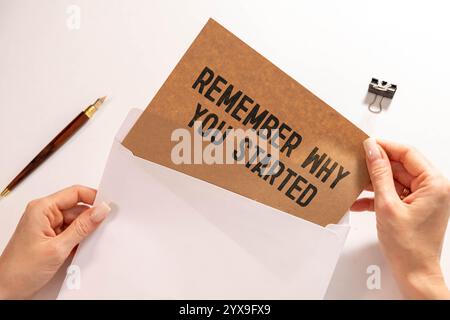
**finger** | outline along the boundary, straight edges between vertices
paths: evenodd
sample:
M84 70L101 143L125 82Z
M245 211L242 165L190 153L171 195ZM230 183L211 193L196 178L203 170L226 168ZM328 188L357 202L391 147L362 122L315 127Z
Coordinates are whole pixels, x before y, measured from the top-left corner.
M53 228L56 234L57 235L64 231L67 226L74 220L84 211L90 208L89 206L80 204L74 207L61 211L57 208L54 209L59 212L58 216L60 217L58 220L58 224L53 223L55 219L50 220L52 228Z
M405 168L402 163L395 161L391 161L391 166L393 174L394 179L404 186L404 187L411 188L411 185L414 178Z
M399 201L399 198L396 191L390 163L389 159L384 151L377 143L375 139L370 138L364 141L364 147L366 154L366 161L368 170L374 191L376 200L381 204L383 203Z
M100 224L106 217L111 209L105 202L102 203L87 210L80 214L62 233L58 235L58 239L62 242L62 246L69 252L77 245L88 236L97 229Z
M374 199L372 198L363 198L356 200L353 204L350 209L352 211L358 212L363 211L374 211Z
M399 196L403 193L404 189L404 188L408 186L406 186L399 182L395 180L394 179L394 184L396 192ZM368 191L374 192L372 191L374 191L372 183L368 183L370 184L363 190Z
M62 212L64 219L64 224L68 224L67 225L71 223L83 212L91 208L88 206L83 204L79 204L73 207L62 211Z
M88 187L77 185L72 186L57 192L47 197L52 203L55 203L60 210L65 210L75 206L76 205L81 202L87 204L93 204L96 196L96 190Z
M390 159L401 163L404 167L408 173L414 177L418 176L431 168L430 162L421 154L417 151L411 147L404 145L396 143L383 140L377 140L377 144L378 142L386 152L389 158Z

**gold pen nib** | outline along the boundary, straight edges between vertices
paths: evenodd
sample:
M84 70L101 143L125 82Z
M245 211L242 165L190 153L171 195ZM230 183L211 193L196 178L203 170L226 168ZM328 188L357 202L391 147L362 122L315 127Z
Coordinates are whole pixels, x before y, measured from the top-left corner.
M6 194L7 196L10 192L11 191L7 188L6 188L0 193L0 197L6 197Z
M102 96L104 97L99 98L91 105L87 107L84 111L84 112L90 119L94 114L99 108L102 105L106 98L106 96Z
M108 96L104 96L96 100L101 103L98 104L100 105L104 102L107 97Z

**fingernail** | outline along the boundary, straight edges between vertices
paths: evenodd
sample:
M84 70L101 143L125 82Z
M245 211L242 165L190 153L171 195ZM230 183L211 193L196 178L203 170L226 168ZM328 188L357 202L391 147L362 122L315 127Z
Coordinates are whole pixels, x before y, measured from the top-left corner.
M105 202L103 202L98 205L93 207L93 209L90 215L90 217L91 221L95 223L99 223L105 219L108 214L111 210L110 206Z
M373 138L367 138L363 143L364 148L366 153L366 156L369 161L373 161L381 158L381 153L378 145L375 139Z

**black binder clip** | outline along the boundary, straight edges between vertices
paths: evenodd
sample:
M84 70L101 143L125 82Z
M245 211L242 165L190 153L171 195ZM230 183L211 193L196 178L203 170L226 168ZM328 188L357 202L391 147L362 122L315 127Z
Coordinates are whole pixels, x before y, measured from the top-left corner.
M397 85L388 83L385 81L380 81L373 77L369 85L368 91L374 94L374 98L368 107L369 111L376 113L380 113L382 110L382 102L384 98L392 99L397 89ZM377 106L375 103L379 95L381 98Z

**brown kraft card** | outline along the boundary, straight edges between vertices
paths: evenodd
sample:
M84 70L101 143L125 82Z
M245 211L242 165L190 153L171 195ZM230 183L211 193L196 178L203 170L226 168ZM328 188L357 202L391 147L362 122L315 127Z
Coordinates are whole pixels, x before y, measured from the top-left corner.
M362 142L367 138L366 134L305 88L214 20L210 19L169 76L124 140L122 144L137 156L203 180L298 217L323 226L339 221L369 181ZM201 150L220 159L217 149L207 147L224 147L227 131L237 129L265 132L268 145L254 153L260 156L258 161L250 161L252 156L249 141L234 145L233 160L243 159L241 163L225 164L199 159L195 152ZM184 136L175 134L179 129L192 133L191 150L179 148ZM195 145L195 132L201 133L205 141ZM173 154L192 161L179 162L173 160ZM270 162L260 160L267 156ZM199 129L195 126L199 123L203 126Z

